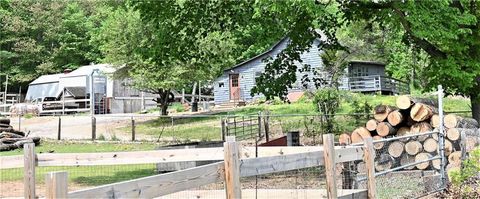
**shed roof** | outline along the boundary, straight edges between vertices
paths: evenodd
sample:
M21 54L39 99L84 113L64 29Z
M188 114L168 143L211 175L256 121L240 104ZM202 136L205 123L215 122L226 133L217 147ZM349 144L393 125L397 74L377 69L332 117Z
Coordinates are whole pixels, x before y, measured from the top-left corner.
M369 61L365 61L353 60L355 61L350 61L349 64L363 64L378 65L384 66L387 64L381 63L383 62Z

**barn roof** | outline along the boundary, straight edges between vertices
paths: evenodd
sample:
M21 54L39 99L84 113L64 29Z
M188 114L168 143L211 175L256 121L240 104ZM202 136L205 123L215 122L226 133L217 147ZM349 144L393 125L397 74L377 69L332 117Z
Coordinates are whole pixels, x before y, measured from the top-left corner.
M115 72L117 70L108 64L97 64L95 65L90 65L82 66L75 70L71 72L66 74L62 73L46 75L43 75L31 82L30 85L40 84L53 83L58 83L60 79L61 78L77 76L81 76L90 75L93 71L94 69L98 69L104 73L108 73L107 74Z

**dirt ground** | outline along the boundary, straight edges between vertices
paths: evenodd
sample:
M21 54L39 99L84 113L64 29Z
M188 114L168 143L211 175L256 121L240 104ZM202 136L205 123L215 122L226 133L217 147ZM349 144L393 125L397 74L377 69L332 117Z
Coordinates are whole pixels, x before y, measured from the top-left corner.
M58 135L58 125L59 121L58 117L50 116L42 116L44 117L23 118L20 120L17 118L11 118L11 124L16 130L20 126L21 130L27 133L30 132L30 136L38 136L44 138L56 139ZM125 140L131 139L131 134L119 131L118 128L131 125L131 114L129 115L120 115L98 116L96 118L96 132L97 138L101 135L105 136L108 139L115 135L118 139ZM62 139L91 139L92 133L91 117L88 115L83 116L62 116L61 123L61 135ZM145 115L140 115L144 117L135 118L136 121L140 122L153 118L151 117L145 117ZM143 139L145 138L138 134L137 139Z

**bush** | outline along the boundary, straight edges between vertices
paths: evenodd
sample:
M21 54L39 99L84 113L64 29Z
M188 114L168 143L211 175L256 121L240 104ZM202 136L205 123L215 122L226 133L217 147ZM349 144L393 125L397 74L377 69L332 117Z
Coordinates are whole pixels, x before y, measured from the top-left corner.
M326 133L333 133L338 132L335 123L334 118L339 108L342 97L342 93L338 90L334 88L326 88L318 90L315 94L313 101L316 106L317 111L319 111L322 115L321 119L322 121L321 129Z
M450 172L449 175L453 184L457 186L461 185L464 182L468 179L479 174L480 172L480 147L477 147L476 149L471 152L470 151L469 157L467 160L463 161L463 166L464 167L459 170L455 170Z

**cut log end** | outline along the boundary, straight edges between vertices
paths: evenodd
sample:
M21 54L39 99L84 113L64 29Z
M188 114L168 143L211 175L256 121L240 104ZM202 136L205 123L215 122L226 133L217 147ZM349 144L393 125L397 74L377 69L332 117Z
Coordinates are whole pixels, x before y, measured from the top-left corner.
M398 110L397 110L390 112L387 118L388 122L389 123L393 126L396 126L403 122L404 118L405 118L402 113Z
M383 137L385 136L392 135L396 132L396 130L392 125L387 122L382 122L378 124L376 130L378 134L379 135Z
M420 153L415 156L415 162L418 162L426 160L432 158L432 155L428 153ZM423 170L427 169L430 165L431 160L426 162L422 163L416 165L417 168L421 170Z
M368 121L367 120L366 127L369 131L375 131L377 127L378 123L379 122L374 119L372 119Z
M420 122L425 121L431 118L434 113L434 108L428 105L421 103L417 103L411 108L410 113L410 117L415 121Z

